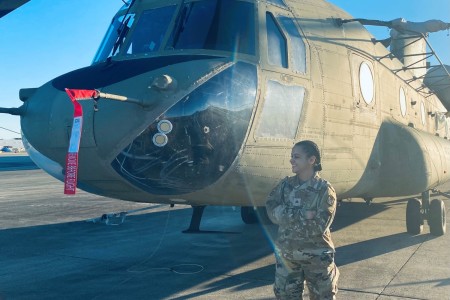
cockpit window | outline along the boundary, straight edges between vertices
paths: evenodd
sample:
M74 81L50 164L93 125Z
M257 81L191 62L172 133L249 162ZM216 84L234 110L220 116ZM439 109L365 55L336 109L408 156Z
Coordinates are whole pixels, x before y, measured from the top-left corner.
M255 41L254 6L252 3L233 0L204 0L200 1L187 3L181 9L169 42L167 49L207 49L236 52L253 55L255 54Z
M176 7L177 6L174 5L148 10L142 13L131 37L131 42L127 51L127 54L137 54L158 51L162 43L164 37L174 14Z
M124 41L126 36L134 21L135 14L128 14L115 17L112 21L112 23L105 36L94 58L93 63L104 61L109 57L115 55L119 52L120 48Z
M255 55L255 7L253 3L239 0L207 0L191 1L187 0L182 4L179 10L177 5L171 5L147 10L141 13L128 14L122 9L114 19L92 63L101 62L112 56L123 55L143 54L155 52L163 49L167 51L189 49L200 49L215 50ZM164 45L166 35L171 30L168 42ZM174 23L175 11L179 11Z

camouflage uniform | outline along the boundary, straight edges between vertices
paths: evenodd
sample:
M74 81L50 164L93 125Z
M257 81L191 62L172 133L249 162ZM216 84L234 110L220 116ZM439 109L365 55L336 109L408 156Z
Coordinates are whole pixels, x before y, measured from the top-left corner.
M279 225L278 238L275 244L276 270L274 289L277 299L302 299L305 279L310 293L310 299L318 299L323 300L334 299L337 292L337 283L339 272L334 262L334 245L332 241L329 228L334 218L336 207L336 196L335 191L329 183L323 179L316 172L315 177L301 184L297 176L287 177L278 184L268 197L266 204L268 214L272 222Z

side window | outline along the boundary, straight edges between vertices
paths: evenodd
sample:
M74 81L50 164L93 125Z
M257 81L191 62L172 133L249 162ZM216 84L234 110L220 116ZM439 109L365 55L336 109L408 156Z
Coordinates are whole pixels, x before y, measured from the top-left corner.
M361 63L359 70L359 78L360 90L363 98L365 102L369 105L373 102L374 98L374 83L372 70L369 64L369 63L365 62L365 61Z
M425 126L426 124L426 110L424 102L422 100L421 105L421 120L423 125Z
M399 94L400 109L401 111L402 116L405 117L407 112L407 108L406 97L405 91L403 87L400 87Z
M166 49L207 49L243 53L253 55L255 54L255 8L253 3L234 0L205 0L201 1L192 1L184 4L168 43Z
M294 71L302 73L306 73L306 49L305 44L293 20L285 16L281 16L278 18L284 28L288 34L290 39L291 48L290 50L292 66L291 66Z
M286 39L271 13L267 12L266 15L267 39L268 49L268 60L269 64L280 67L284 68L288 68L287 55L287 41Z
M294 139L295 137L299 122L305 95L305 88L300 86L287 86L275 81L268 81L265 97L265 101L261 117L259 126L256 132L256 137L268 137Z

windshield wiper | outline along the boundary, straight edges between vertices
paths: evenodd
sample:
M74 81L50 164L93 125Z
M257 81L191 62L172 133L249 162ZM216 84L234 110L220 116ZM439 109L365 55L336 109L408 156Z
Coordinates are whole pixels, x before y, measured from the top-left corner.
M190 3L184 6L182 11L179 15L175 25L174 30L173 39L171 44L174 49L176 45L181 34L184 30L186 24L190 16L192 5L192 3Z
M131 16L126 17L128 18L124 18L124 21L121 26L118 30L118 37L115 43L110 57L114 56L115 55L117 51L122 45L129 30L128 24L131 18ZM123 28L121 28L122 26L123 24Z
M128 32L130 28L128 25L132 17L131 15L128 15L130 10L136 1L137 0L132 0L131 4L128 7L127 12L123 15L129 17L124 17L117 31L118 37L114 45L111 55L108 59L108 60L112 59L110 58L115 55L117 51L123 43Z

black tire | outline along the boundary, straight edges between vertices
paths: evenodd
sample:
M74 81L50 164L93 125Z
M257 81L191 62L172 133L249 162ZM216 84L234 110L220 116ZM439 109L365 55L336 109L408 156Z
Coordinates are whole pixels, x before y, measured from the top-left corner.
M267 212L266 207L241 207L241 217L244 223L247 224L255 224L259 223L260 224L269 225L273 224L268 216Z
M259 221L260 224L268 225L272 225L273 224L270 219L268 215L266 207L257 207L256 209L257 217Z
M246 224L254 224L258 223L258 218L255 209L252 207L247 206L243 206L242 208L241 206L241 215L242 221Z
M421 212L421 201L417 199L410 199L407 204L406 213L406 222L407 232L411 234L416 235L421 233L423 229L423 218Z
M441 200L436 199L432 200L430 205L428 223L430 227L430 233L435 236L441 236L445 234L446 230L446 214L445 205L443 201Z

